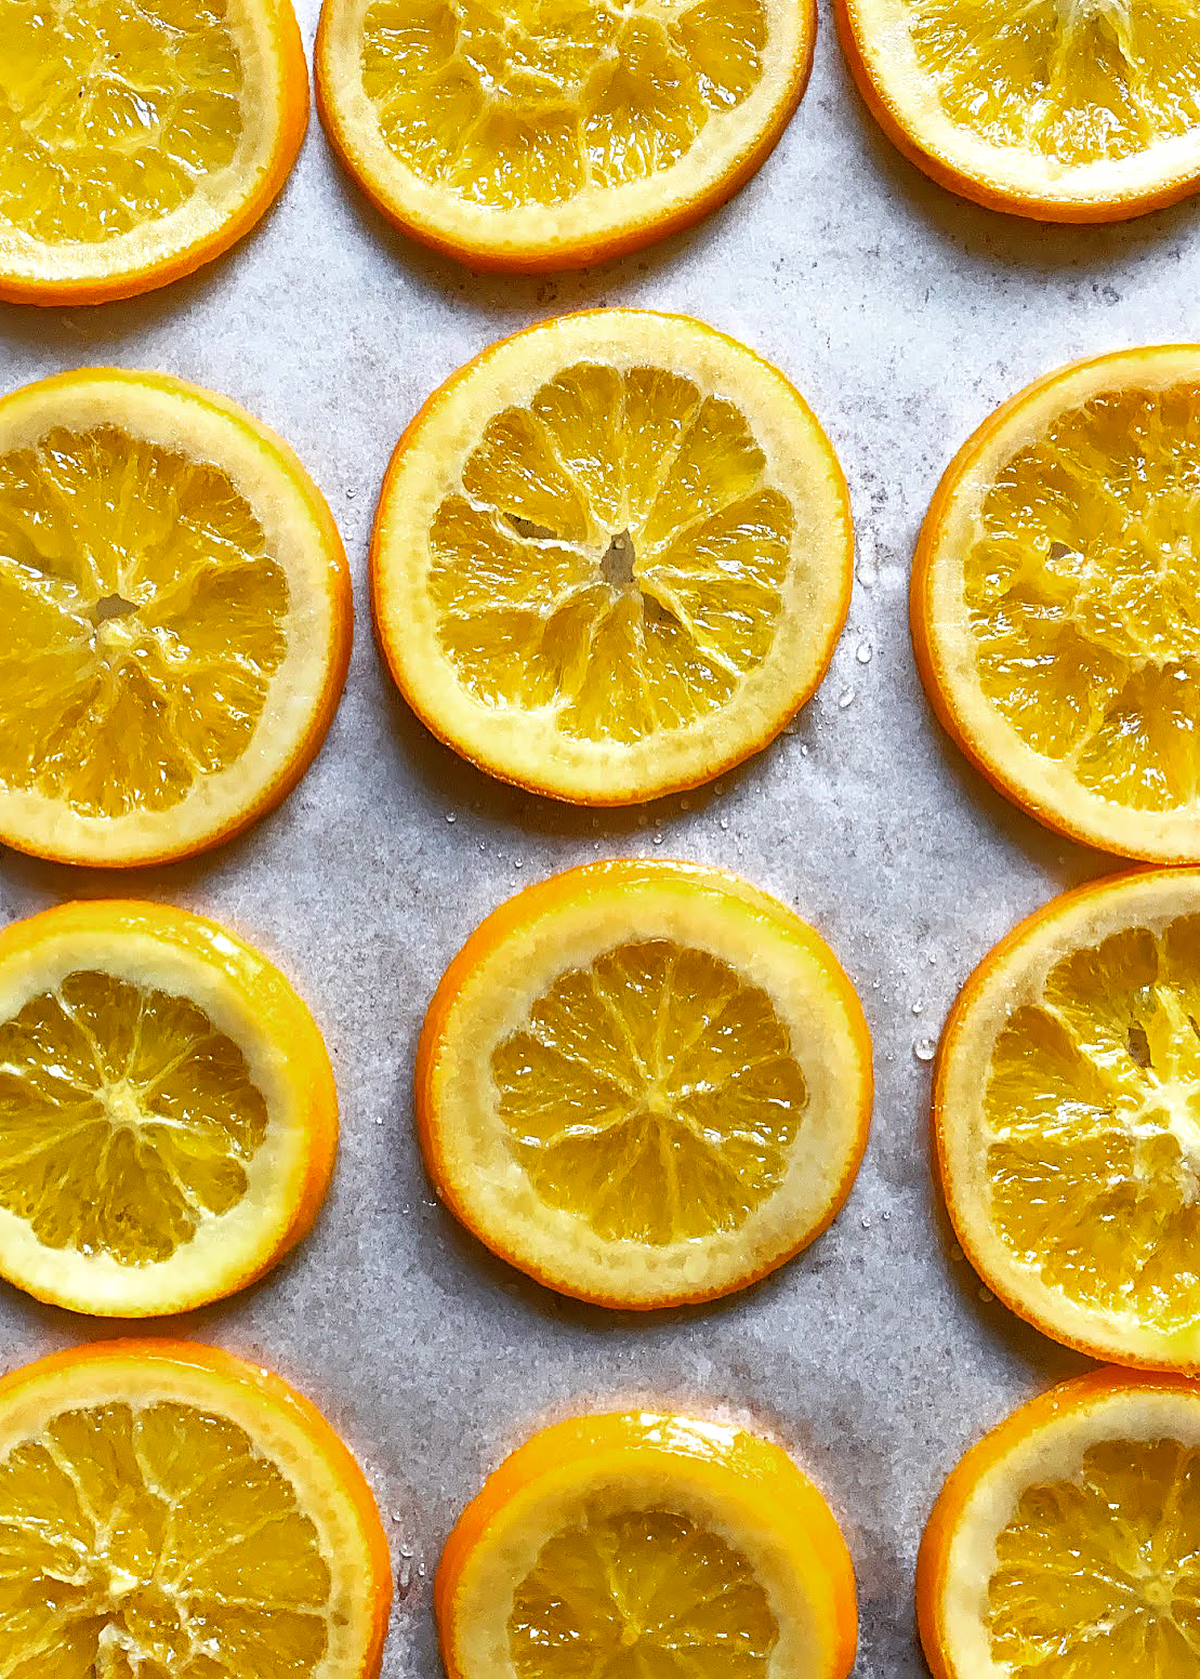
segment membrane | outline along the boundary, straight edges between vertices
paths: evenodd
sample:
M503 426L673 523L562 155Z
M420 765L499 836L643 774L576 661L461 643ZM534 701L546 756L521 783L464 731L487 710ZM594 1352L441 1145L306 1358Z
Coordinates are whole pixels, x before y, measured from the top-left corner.
M283 568L266 550L264 531L249 504L221 468L136 438L113 426L99 426L83 433L56 426L35 446L0 455L0 616L8 627L0 645L0 785L53 797L84 817L120 817L136 811L164 811L184 799L200 780L237 762L257 728L273 673L284 660L288 587Z
M740 106L760 81L766 36L764 0L701 0L687 7L674 0L603 0L589 5L573 0L374 0L366 12L361 60L363 83L387 146L408 169L463 200L503 211L529 204L562 205L588 186L617 187L667 169L686 155L711 117Z
M242 1051L189 999L85 969L71 974L54 989L36 996L0 1027L0 1205L26 1222L44 1245L114 1258L127 1266L163 1261L194 1236L203 1219L228 1212L247 1192L247 1167L265 1137L268 1119L264 1098L251 1080Z
M1079 783L1097 796L1144 811L1175 811L1194 803L1200 791L1200 390L1190 383L1161 391L1110 391L1055 417L1044 434L1010 458L986 494L964 566L966 600L980 684L997 711L1027 744L1044 757L1069 764Z
M99 243L172 213L204 190L209 178L232 163L242 131L243 68L224 0L6 0L0 8L0 229L6 223L48 244Z
M1060 959L1047 978L1040 1003L1016 1009L995 1041L983 1099L991 1215L998 1233L1016 1257L1054 1288L1084 1308L1117 1311L1168 1333L1195 1325L1200 1294L1200 916L1183 916L1159 935L1132 927Z
M562 1531L546 1542L531 1573L518 1588L508 1626L509 1647L518 1679L678 1679L766 1679L779 1631L764 1591L744 1554L687 1517L657 1508L590 1516L583 1526Z
M998 1540L996 1570L989 1580L986 1622L993 1659L1004 1673L1035 1679L1110 1679L1117 1674L1148 1679L1192 1679L1200 1666L1200 1452L1171 1438L1153 1441L1105 1440L1087 1449L1077 1477L1027 1488Z
M726 400L703 396L689 380L657 368L616 369L585 363L565 370L540 388L527 407L507 409L491 420L463 469L461 487L442 500L430 531L430 583L441 645L471 696L486 706L549 710L560 733L574 739L631 744L660 729L693 725L723 707L771 650L791 560L794 509L768 478L765 458L739 409Z
M64 1411L38 1437L17 1444L0 1463L0 1618L6 1633L0 1668L6 1679L246 1679L303 1679L316 1672L327 1647L331 1580L317 1529L299 1506L293 1485L234 1422L187 1405L164 1401L142 1405L116 1403Z
M1184 0L1030 0L1015 6L1008 0L907 0L910 32L916 54L948 118L995 145L1022 147L1065 167L1126 158L1157 143L1191 132L1200 126L1200 36L1194 9Z
M804 1077L770 997L709 952L653 940L616 946L584 968L566 970L533 1005L527 1026L502 1041L492 1053L492 1075L509 1147L544 1202L582 1217L601 1237L660 1245L739 1228L781 1185L808 1099Z

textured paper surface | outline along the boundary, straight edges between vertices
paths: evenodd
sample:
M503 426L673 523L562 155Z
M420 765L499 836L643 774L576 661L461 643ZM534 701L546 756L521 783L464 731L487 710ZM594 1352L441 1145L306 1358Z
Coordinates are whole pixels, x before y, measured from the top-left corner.
M398 1585L386 1679L424 1679L436 1671L429 1588L441 1543L461 1506L506 1449L551 1417L632 1402L725 1409L779 1434L825 1490L844 1525L858 1571L862 1614L861 1679L915 1679L925 1671L914 1640L910 1590L919 1531L944 1475L964 1447L1016 1403L1084 1363L1025 1330L992 1301L950 1245L927 1174L928 1067L913 1046L936 1035L958 984L997 937L1060 888L1116 865L1049 836L993 795L937 733L911 662L905 592L914 538L930 494L951 452L1000 400L1039 373L1073 357L1130 344L1200 337L1200 213L1194 205L1108 229L1053 229L985 213L935 188L894 154L857 101L824 11L812 84L780 147L738 199L691 232L605 268L559 278L476 277L393 234L340 175L314 117L299 163L275 212L228 259L150 297L86 310L0 309L0 374L4 388L63 369L102 364L171 371L231 395L289 438L328 497L347 543L357 596L356 646L346 693L321 755L293 797L243 839L195 863L113 877L2 856L0 910L8 920L70 896L127 893L178 903L220 918L273 955L310 1003L332 1048L344 1126L334 1189L312 1236L275 1274L240 1298L161 1326L247 1354L280 1370L324 1408L366 1465L392 1536ZM423 398L468 356L508 331L550 314L605 302L692 312L746 341L792 376L832 435L849 479L858 529L858 576L848 625L823 686L790 732L720 786L624 815L581 813L498 787L439 747L407 713L380 666L370 631L364 560L375 496L391 446ZM799 1260L723 1306L640 1319L565 1304L492 1261L433 1202L411 1129L410 1066L423 1008L447 960L486 911L525 882L592 857L627 853L707 859L733 868L795 906L826 935L860 989L875 1042L878 1087L872 1140L856 1187L838 1223ZM0 1365L115 1330L37 1305L0 1284ZM301 0L310 45L317 0Z

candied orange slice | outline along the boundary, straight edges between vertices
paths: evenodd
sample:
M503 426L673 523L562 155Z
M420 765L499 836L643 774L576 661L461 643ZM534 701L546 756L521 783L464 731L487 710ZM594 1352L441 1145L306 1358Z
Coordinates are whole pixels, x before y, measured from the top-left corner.
M1030 814L1079 841L1130 856L1171 863L1200 859L1200 707L1196 698L1200 673L1200 561L1193 542L1193 485L1200 466L1200 348L1188 346L1123 351L1051 373L998 409L957 454L935 495L922 531L912 583L912 628L918 664L940 720L981 772Z
M1176 0L1033 0L1018 8L999 0L837 0L838 24L849 62L866 102L894 144L934 180L986 206L1045 220L1083 222L1122 219L1171 203L1194 191L1200 178L1200 20Z
M833 1219L849 1191L865 1144L871 1100L870 1044L858 999L832 954L814 932L776 901L727 875L695 865L628 861L585 866L526 890L485 920L452 962L430 1006L417 1055L417 1118L429 1169L441 1196L470 1229L502 1257L560 1291L613 1306L648 1308L713 1297L747 1285L804 1247Z
M220 255L258 221L281 188L303 140L308 115L308 76L302 43L290 0L73 0L70 6L45 5L44 0L6 0L0 11L0 298L37 303L97 302L159 287Z
M210 921L163 905L101 901L56 907L0 931L0 1273L38 1297L80 1311L124 1317L179 1312L229 1293L261 1275L307 1232L322 1202L331 1175L337 1136L337 1099L328 1055L312 1016L280 972L261 954Z
M934 1091L936 1153L948 1206L961 1245L993 1292L1046 1333L1100 1357L1151 1367L1200 1367L1200 870L1153 871L1103 880L1055 900L1020 925L977 967L954 1005L943 1036Z
M352 631L350 586L341 543L326 504L289 448L230 402L172 378L110 371L71 373L24 387L0 401L0 613L9 627L0 652L0 839L16 848L60 860L119 866L187 855L228 838L280 800L303 774L324 737L343 685Z
M838 1525L822 1495L778 1445L740 1429L691 1417L631 1413L577 1417L535 1434L496 1470L460 1518L444 1549L434 1591L443 1655L451 1679L556 1679L568 1670L624 1679L662 1679L684 1672L696 1679L846 1679L856 1659L857 1611L852 1564Z
M0 1381L0 1606L4 1616L6 1668L18 1679L245 1679L377 1679L390 1599L389 1551L372 1494L355 1460L315 1408L273 1375L214 1349L184 1342L121 1341L70 1350L18 1369Z
M921 1637L934 1679L1043 1679L1052 1672L1079 1678L1191 1679L1200 1664L1200 1386L1177 1377L1143 1376L1110 1368L1067 1382L1025 1405L970 1450L950 1475L927 1526L918 1561L917 1590Z
M849 601L853 539L845 485L832 446L804 402L782 375L740 345L698 322L633 310L601 310L566 317L521 333L486 352L440 387L402 437L384 481L372 546L374 605L382 648L407 700L433 732L492 773L556 797L594 803L628 803L705 780L760 749L812 693L828 665Z
M811 63L817 13L810 0L695 0L675 6L652 0L582 5L576 0L417 0L325 0L315 59L319 108L329 136L350 172L382 211L415 237L479 267L526 269L570 267L618 255L688 225L734 193L770 153L800 99Z

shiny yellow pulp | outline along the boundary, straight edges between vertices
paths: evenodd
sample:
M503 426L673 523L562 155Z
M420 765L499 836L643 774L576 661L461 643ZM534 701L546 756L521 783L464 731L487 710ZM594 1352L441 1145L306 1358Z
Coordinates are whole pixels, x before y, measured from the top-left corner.
M994 145L1020 147L1066 167L1125 158L1200 127L1200 20L1186 0L1032 0L1017 6L1006 0L906 0L909 27L919 62L932 81L943 111L954 122Z
M616 946L585 967L564 971L534 1003L526 1027L502 1041L492 1053L492 1071L500 1113L515 1157L544 1202L577 1215L603 1238L661 1245L737 1228L780 1186L808 1099L804 1078L792 1052L789 1035L767 994L710 953L661 939Z
M1043 436L1017 451L983 498L978 534L964 560L966 599L980 682L992 705L1031 749L1068 767L1079 783L1092 794L1138 810L1170 812L1192 804L1200 792L1200 392L1188 383L1162 391L1109 391L1055 417Z
M60 1412L38 1437L20 1442L0 1462L0 1671L6 1679L270 1679L305 1679L316 1672L328 1644L330 1576L314 1523L299 1507L294 1486L235 1423L186 1404L162 1402L86 1406Z
M0 785L53 798L86 818L165 810L183 800L199 781L236 763L256 730L272 675L284 657L288 584L280 564L265 551L264 533L251 507L222 469L102 425L83 433L56 426L35 446L0 455L0 694Z
M506 409L489 423L462 471L461 486L443 499L432 525L430 587L443 648L470 694L485 706L548 710L558 730L573 739L630 744L655 731L692 725L722 708L772 647L787 577L794 517L792 505L769 481L764 457L740 409L675 374L648 366L624 372L584 362L542 385L527 406Z
M691 1519L659 1508L593 1515L584 1525L559 1532L545 1543L533 1570L517 1589L508 1626L509 1648L518 1679L710 1679L765 1679L779 1631L766 1596L745 1556Z
M684 159L711 118L740 106L760 80L767 27L763 0L699 0L690 6L675 0L508 0L374 0L366 12L362 53L363 83L388 148L416 175L470 203L500 210L565 203L587 187L615 187L653 175Z
M176 212L232 161L241 135L243 69L224 0L5 0L0 7L0 219L42 243L100 242Z
M1006 1245L1050 1285L1084 1307L1132 1314L1138 1322L1169 1331L1200 1323L1200 916L1183 916L1158 935L1132 927L1061 958L1047 975L1040 1003L1015 1010L996 1041L987 1076L984 1111L989 1189L993 1222Z
M1200 1669L1200 1452L1173 1439L1143 1440L1112 1439L1089 1447L1074 1478L1032 1486L1022 1494L1014 1514L999 1536L996 1568L988 1583L987 1628L993 1657L1003 1673L1030 1679L1192 1679Z
M192 1238L204 1219L227 1212L247 1189L247 1166L267 1133L266 1104L250 1077L242 1051L189 999L83 969L32 999L0 1026L0 1205L28 1223L41 1243L136 1265L163 1261Z

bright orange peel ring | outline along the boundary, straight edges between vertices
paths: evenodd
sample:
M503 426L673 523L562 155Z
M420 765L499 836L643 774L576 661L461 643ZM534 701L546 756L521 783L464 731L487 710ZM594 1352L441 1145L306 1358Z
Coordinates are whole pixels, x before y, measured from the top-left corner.
M443 1660L452 1679L555 1679L569 1669L623 1679L685 1671L696 1679L724 1679L735 1667L740 1679L846 1679L856 1659L857 1615L853 1567L835 1518L821 1494L778 1445L733 1426L689 1417L638 1413L579 1416L538 1433L507 1458L460 1517L444 1549L434 1590Z
M987 956L967 981L948 1019L938 1057L934 1095L935 1155L951 1219L963 1250L993 1293L1046 1334L1099 1358L1155 1368L1200 1369L1200 1288L1194 1259L1200 1239L1200 870L1148 871L1102 880L1056 899L1022 923Z
M39 1298L79 1312L128 1317L181 1312L228 1294L258 1278L307 1233L322 1203L332 1172L338 1132L337 1097L330 1062L317 1025L289 983L268 959L221 926L188 912L154 904L101 900L54 907L0 931L0 1274Z
M475 1235L508 1262L563 1293L614 1307L647 1309L713 1298L750 1284L805 1247L830 1223L848 1195L867 1139L872 1089L869 1039L858 998L835 958L815 932L776 900L722 872L692 864L629 860L588 865L529 888L488 916L450 965L430 1005L417 1054L417 1122L428 1168L440 1197Z
M1050 222L1101 222L1126 218L1173 203L1196 190L1200 177L1200 22L1170 0L1037 1L1019 8L1000 0L836 0L839 31L850 68L869 109L896 148L939 184L987 207Z
M769 155L801 97L811 64L817 17L813 0L695 0L670 9L649 0L581 6L562 0L514 9L492 1L324 0L315 58L318 103L325 129L344 164L375 205L410 235L477 268L529 270L565 268L610 259L689 225L732 195Z
M290 0L74 0L69 8L49 8L37 0L7 0L0 15L0 299L37 304L95 303L160 287L220 256L259 220L284 184L304 136L308 118L308 78L303 46Z
M599 804L631 803L704 781L761 750L814 691L828 664L849 603L853 542L847 491L833 448L803 399L777 370L737 342L694 320L636 310L605 309L563 317L522 332L482 353L434 393L400 440L385 478L374 528L371 563L376 623L383 651L406 700L434 734L490 773L560 799Z
M917 1600L922 1642L934 1679L1036 1679L1055 1669L1076 1679L1111 1679L1115 1674L1161 1679L1192 1679L1200 1662L1200 1577L1195 1536L1200 1523L1200 1386L1177 1377L1143 1376L1110 1368L1067 1382L1022 1407L971 1449L952 1472L929 1520L918 1559Z
M0 615L8 628L0 652L0 842L56 860L114 868L187 856L233 836L290 792L318 750L341 694L352 637L352 600L344 553L329 508L286 443L226 399L167 376L92 369L43 380L0 398Z
M109 1342L63 1352L14 1371L0 1381L0 1523L6 1599L5 1656L15 1674L193 1674L209 1679L378 1679L391 1595L389 1549L372 1493L351 1453L311 1403L267 1371L207 1346L159 1340Z
M912 580L912 638L923 681L942 725L981 772L1026 812L1075 840L1124 855L1168 864L1200 860L1200 615L1196 608L1200 569L1193 542L1194 478L1200 466L1200 346L1166 346L1119 352L1067 367L1036 382L997 410L970 438L947 469L923 525Z

